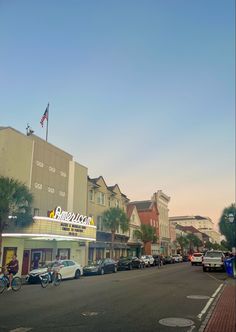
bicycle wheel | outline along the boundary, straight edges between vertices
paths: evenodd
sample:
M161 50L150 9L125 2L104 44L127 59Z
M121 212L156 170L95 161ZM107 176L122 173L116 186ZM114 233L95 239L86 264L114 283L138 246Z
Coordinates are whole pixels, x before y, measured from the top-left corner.
M12 290L14 291L18 291L21 287L22 283L21 278L17 277L14 277L12 281Z
M56 286L60 285L62 278L61 274L59 273L57 273L56 278L55 276L53 282L55 286Z
M48 274L44 275L40 277L41 282L41 286L44 288L46 288L48 286L50 279Z
M2 277L0 280L0 294L3 293L6 288L6 282Z

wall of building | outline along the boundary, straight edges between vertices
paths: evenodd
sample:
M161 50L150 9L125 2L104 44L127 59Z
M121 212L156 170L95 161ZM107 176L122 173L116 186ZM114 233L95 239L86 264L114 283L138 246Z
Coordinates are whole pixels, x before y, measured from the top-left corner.
M31 171L32 160L33 146L33 142L26 136L17 131L10 128L5 128L0 130L0 176L11 177L20 181L30 187Z

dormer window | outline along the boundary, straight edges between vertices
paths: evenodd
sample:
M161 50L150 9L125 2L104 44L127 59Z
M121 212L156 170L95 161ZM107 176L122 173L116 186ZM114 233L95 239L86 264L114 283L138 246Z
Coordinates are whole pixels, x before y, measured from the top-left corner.
M89 201L94 202L94 190L90 189L92 190L89 190Z
M97 204L104 205L105 205L105 194L101 192L98 192L97 195Z

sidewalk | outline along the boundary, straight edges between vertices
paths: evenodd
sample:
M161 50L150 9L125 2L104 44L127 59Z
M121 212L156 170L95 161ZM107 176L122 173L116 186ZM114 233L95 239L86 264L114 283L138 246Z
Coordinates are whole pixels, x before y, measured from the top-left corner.
M217 302L212 314L203 332L235 332L236 330L236 280L229 280L220 297Z

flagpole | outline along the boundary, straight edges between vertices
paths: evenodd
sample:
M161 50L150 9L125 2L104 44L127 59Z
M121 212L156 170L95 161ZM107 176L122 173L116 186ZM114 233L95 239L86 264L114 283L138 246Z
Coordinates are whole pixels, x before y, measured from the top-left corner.
M47 117L47 121L46 134L46 143L48 140L48 128L49 114L49 102L47 108L48 108Z

